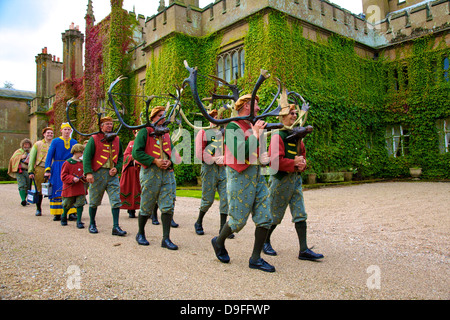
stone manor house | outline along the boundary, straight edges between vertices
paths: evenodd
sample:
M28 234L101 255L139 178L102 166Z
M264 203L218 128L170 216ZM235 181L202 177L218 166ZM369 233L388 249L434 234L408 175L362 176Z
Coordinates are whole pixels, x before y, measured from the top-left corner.
M133 45L129 50L128 71L134 78L133 93L148 93L152 76L149 72L161 54L168 55L168 46L174 38L186 37L203 41L212 37L214 45L213 69L215 75L228 81L243 81L252 68L265 68L286 71L301 58L306 67L298 66L299 74L311 76L307 84L298 84L297 89L304 89L304 98L312 103L311 118L318 133L307 146L311 156L317 160L332 154L334 158L347 159L336 163L334 167L366 167L368 175L383 176L382 171L390 170L392 177L402 174L399 161L402 157L414 160L419 165L427 167L426 163L419 161L423 154L434 154L428 169L431 177L448 178L449 166L450 121L449 88L450 0L362 0L363 14L352 13L327 0L212 0L205 8L200 8L198 0L160 0L157 12L138 13L127 12L137 22L133 31ZM45 48L36 56L37 74L37 85L34 99L27 98L28 136L18 127L0 131L2 145L8 140L0 167L6 167L8 155L14 151L23 137L27 136L36 142L42 128L49 124L49 111L54 108L56 89L61 80L85 78L85 90L87 86L86 67L94 63L84 48L91 36L87 30L85 35L73 24L61 35L64 46L62 61L49 54ZM112 14L95 25L95 1L87 0L86 29L107 24L113 18L114 6L121 5L120 0L111 0ZM295 39L300 39L306 55L289 55L278 62L275 56L295 47ZM383 163L366 164L375 154L368 149L383 143ZM345 128L356 130L366 137L365 142L355 142L357 151L341 151L360 134L345 132ZM10 101L17 99L2 93L0 97L0 117L4 117L5 109L11 114ZM351 115L339 112L335 119L323 115L331 111L327 105L339 100L333 110L345 107L351 111ZM368 148L363 159L356 163L351 161L362 148ZM348 75L356 77L355 83L345 85L336 81L348 81L347 69L356 70ZM347 55L353 61L346 68L345 61ZM315 171L324 171L326 165L322 163ZM313 145L319 145L327 152L314 149ZM257 55L254 51L266 51L270 53ZM178 79L182 79L188 74L180 74ZM341 91L346 86L347 96ZM372 165L380 169L367 169ZM183 70L183 66L171 72Z

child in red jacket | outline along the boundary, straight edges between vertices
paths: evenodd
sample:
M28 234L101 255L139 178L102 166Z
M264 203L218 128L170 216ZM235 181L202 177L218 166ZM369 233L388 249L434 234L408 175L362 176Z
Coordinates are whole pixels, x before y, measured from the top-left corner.
M87 188L85 186L86 181L84 176L83 167L83 163L80 158L83 154L85 146L80 144L75 144L71 150L73 157L65 161L62 167L61 176L63 187L61 194L62 196L63 214L61 218L61 225L67 225L67 213L71 207L75 207L77 211L77 228L84 228L84 225L81 221L83 207L86 203Z

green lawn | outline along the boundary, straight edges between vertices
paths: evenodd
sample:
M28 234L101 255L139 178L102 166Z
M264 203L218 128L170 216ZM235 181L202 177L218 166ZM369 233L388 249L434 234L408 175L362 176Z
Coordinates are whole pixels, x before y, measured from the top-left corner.
M182 188L184 189L177 189L176 192L176 196L179 197L189 197L201 199L201 194L202 194L201 190L190 189L186 189ZM219 197L217 193L215 195L215 199L219 201Z
M193 189L195 188L190 189L189 187L184 187L180 189L177 189L176 194L177 196L182 197L188 197L201 199L201 190L197 188ZM15 181L0 181L0 184L17 184L17 182ZM215 199L219 201L219 197L217 193L215 195Z

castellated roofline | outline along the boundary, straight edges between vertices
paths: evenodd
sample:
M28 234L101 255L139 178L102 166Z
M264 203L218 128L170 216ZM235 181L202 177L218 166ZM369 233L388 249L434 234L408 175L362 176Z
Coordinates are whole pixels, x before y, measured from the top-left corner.
M376 49L391 45L400 34L407 36L414 36L413 30L421 29L436 30L445 28L445 22L449 20L449 11L450 5L448 0L423 1L406 9L399 10L391 13L384 17L372 15L378 12L369 12L356 14L333 3L326 0L288 0L284 1L266 0L218 0L202 8L186 4L186 0L171 1L168 6L159 8L159 12L151 16L136 15L143 34L138 46L147 51L162 39L175 32L198 37L204 36L220 30L225 30L254 14L270 8L286 13L293 18L297 19L310 26L353 39L362 45Z

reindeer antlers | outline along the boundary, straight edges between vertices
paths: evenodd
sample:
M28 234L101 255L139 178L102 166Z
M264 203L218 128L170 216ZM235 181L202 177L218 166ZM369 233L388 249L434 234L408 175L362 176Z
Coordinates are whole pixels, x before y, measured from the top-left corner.
M90 133L83 133L78 130L77 129L72 122L72 120L70 117L70 108L75 107L77 107L78 100L75 98L71 98L71 99L67 101L66 113L66 117L69 124L76 133L82 136L91 136L95 134L97 134L101 132L100 130L96 132ZM96 107L92 107L96 114L97 114L98 122L98 126L100 129L100 120L103 113L98 111ZM116 133L116 134L121 130L122 126L122 124L121 124L118 129ZM122 112L123 114L123 110L119 112L117 109L116 114Z
M249 115L232 117L224 119L215 119L209 115L199 96L197 85L197 67L193 68L190 67L185 59L184 65L191 75L183 81L183 85L187 83L190 86L192 95L195 102L199 108L202 114L208 121L217 125L225 124L237 120L247 120L254 123L259 119L274 115L274 112L269 112L273 105L276 99L272 102L260 116L254 116L254 104L256 99L257 91L264 81L270 77L270 74L265 70L261 70L261 73L256 83L252 92L251 105L251 110ZM234 98L241 92L236 88L226 82L221 79L219 81L232 88L233 94L232 96L221 96L236 101ZM268 123L266 127L268 129L281 128L283 125L279 123L277 124ZM279 85L277 96L281 90ZM215 77L213 78L220 79Z

